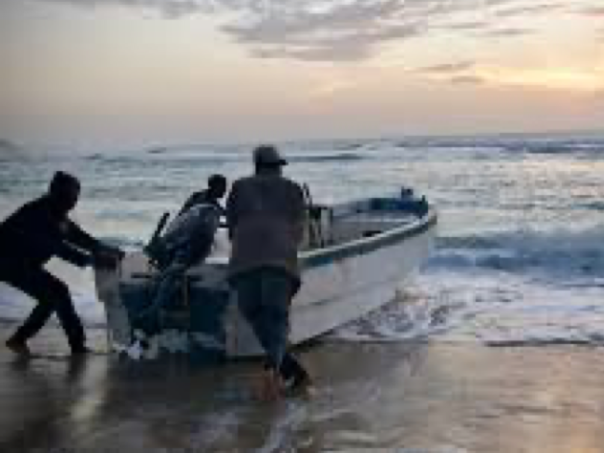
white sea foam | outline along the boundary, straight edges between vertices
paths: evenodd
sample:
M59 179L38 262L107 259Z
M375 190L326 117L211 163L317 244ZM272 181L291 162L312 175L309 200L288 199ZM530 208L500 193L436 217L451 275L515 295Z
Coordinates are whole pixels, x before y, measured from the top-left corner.
M368 341L372 342L420 340L437 336L440 341L465 342L480 342L492 345L536 345L564 343L601 345L604 339L604 288L592 288L588 291L578 292L574 289L536 284L529 278L498 272L473 272L471 278L463 273L436 270L424 273L394 301L385 308L335 331L333 337L350 341Z

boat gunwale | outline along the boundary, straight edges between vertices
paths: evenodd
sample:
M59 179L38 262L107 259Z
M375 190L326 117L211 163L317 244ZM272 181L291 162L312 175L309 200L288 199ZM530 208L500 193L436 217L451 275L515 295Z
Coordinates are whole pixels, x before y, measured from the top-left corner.
M427 213L411 223L383 231L371 236L356 239L341 244L337 244L312 250L303 251L299 256L300 262L300 266L303 271L328 264L344 259L355 256L367 254L391 244L396 243L409 238L415 237L431 228L437 224L437 213L435 209L430 207ZM213 265L221 267L228 265L228 257L215 257L208 259L207 263Z
M302 268L307 269L316 267L354 256L370 253L383 247L420 234L426 231L437 223L437 218L436 211L430 208L427 214L412 223L389 229L371 236L357 239L348 242L314 250L303 252L300 257Z

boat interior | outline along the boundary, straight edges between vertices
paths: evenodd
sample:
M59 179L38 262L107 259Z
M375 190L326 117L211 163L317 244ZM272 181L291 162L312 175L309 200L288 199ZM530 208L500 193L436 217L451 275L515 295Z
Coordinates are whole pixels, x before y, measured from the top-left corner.
M428 207L425 200L411 197L398 199L394 198L375 198L330 206L312 205L309 209L303 242L301 249L304 252L340 245L379 234L414 222L427 213ZM213 252L207 260L207 264L213 264L226 263L230 252L230 244L225 229L220 229L216 235ZM143 266L139 265L135 266L140 273L141 266L150 271L149 265ZM200 272L202 268L210 266L196 266L196 273Z
M364 238L370 237L414 222L428 211L424 201L412 199L406 200L376 198L357 202L353 202L331 207L321 206L311 206L309 212L302 249L306 251L345 243Z

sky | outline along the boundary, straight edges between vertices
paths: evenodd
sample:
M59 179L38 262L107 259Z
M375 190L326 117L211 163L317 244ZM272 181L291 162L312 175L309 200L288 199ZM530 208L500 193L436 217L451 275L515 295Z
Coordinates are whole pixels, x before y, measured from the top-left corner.
M604 4L603 0L45 0L1 0L0 9L0 138L20 143L113 144L264 141L303 139L587 130L604 128Z

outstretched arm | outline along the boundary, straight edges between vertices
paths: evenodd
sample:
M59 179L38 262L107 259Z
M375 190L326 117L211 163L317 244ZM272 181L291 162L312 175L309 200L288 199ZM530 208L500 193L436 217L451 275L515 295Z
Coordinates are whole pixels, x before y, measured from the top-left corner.
M65 238L67 242L75 246L92 254L95 254L105 246L98 240L87 233L74 222L70 220L67 220L67 229Z
M62 242L57 250L56 255L60 258L70 263L79 267L84 267L93 264L93 256L91 253L87 253L76 247L66 242Z
M118 248L105 244L91 236L78 226L75 222L68 220L65 239L61 257L77 265L82 266L93 264L108 265L123 257L125 253ZM84 255L87 259L82 259Z

